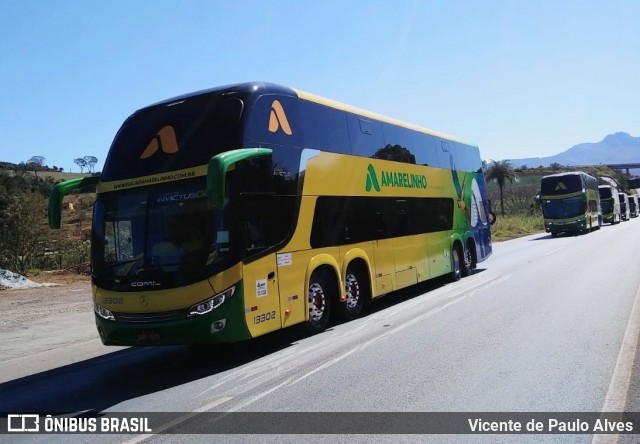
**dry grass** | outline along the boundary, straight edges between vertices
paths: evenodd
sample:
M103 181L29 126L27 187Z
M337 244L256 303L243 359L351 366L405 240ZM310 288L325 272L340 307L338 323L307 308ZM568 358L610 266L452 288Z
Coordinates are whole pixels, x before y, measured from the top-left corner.
M509 216L502 217L498 215L496 222L492 227L492 239L495 241L502 241L537 233L544 232L544 222L541 215L523 216L525 215Z

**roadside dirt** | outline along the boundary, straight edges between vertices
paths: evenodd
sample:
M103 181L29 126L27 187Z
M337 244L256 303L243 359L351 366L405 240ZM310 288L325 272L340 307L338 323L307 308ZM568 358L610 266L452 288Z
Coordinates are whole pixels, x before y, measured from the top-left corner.
M97 338L93 316L90 280L87 275L57 275L42 273L41 275L28 278L37 282L56 283L56 286L33 288L4 290L0 292L0 361L6 362L19 357L62 347Z
M55 283L56 286L32 288L4 290L0 292L0 333L18 329L26 329L30 323L46 321L46 319L63 313L76 312L90 312L92 307L90 283L88 276L61 276L55 279L41 278L29 278L35 282Z

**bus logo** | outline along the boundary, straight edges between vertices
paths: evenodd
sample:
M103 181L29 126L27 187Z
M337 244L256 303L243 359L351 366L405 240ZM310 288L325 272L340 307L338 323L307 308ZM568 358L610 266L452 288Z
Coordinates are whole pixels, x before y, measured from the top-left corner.
M369 164L367 170L367 175L365 187L366 192L370 192L373 188L376 192L380 192L381 187L402 188L412 188L427 189L427 179L425 175L420 175L403 172L381 171L381 180L379 183L377 174L372 164Z
M178 146L175 132L172 126L165 126L157 133L149 143L141 155L139 159L146 159L152 156L160 149L165 153L168 154L176 153L178 150Z
M274 100L271 106L271 108L268 128L270 132L275 133L280 129L287 135L289 136L293 134L287 118L282 105L278 100Z
M365 188L367 192L370 192L373 187L378 193L380 190L380 185L379 185L377 176L374 168L373 165L369 164L368 169L366 181L366 186Z
M556 186L554 191L567 190L567 187L563 184L565 183L559 182L557 186Z

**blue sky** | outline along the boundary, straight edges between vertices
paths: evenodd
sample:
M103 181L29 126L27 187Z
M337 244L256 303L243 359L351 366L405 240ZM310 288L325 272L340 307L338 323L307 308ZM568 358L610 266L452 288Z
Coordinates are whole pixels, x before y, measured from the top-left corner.
M98 156L100 169L115 133L125 118L137 109L168 97L220 85L255 80L284 84L452 135L479 144L483 159L503 159L553 155L581 142L596 142L613 132L624 131L640 137L640 1L528 1L470 0L466 1L344 0L303 1L131 0L90 1L62 0L0 0L0 160L19 163L35 155L45 156L47 165L78 171L72 159L86 155Z

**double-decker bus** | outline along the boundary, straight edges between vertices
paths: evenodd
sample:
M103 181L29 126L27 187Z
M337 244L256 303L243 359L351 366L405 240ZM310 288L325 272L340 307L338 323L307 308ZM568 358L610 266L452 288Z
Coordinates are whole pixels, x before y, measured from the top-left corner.
M620 202L617 188L610 185L599 185L599 191L603 221L604 222L614 224L620 223L621 219Z
M629 204L629 209L630 217L633 218L638 217L639 213L638 203L638 199L637 195L633 194L628 194Z
M626 221L630 220L630 211L629 198L627 194L623 192L618 192L619 199L620 203L620 212L622 221Z
M146 345L238 342L297 324L305 324L313 333L326 329L331 315L348 320L359 316L369 300L434 277L448 275L455 280L469 273L492 252L490 225L493 216L488 202L478 147L432 131L286 87L265 83L248 83L212 89L181 96L138 110L123 123L112 144L101 176L66 181L53 188L49 203L49 221L51 227L60 227L62 198L74 188L93 185L97 190L92 229L92 282L96 323L102 342L107 345Z
M600 208L600 199L598 188L597 179L581 171L574 171L545 176L541 180L541 187L540 196L546 232L550 233L554 237L563 232L582 232L600 228L602 221L602 214Z

